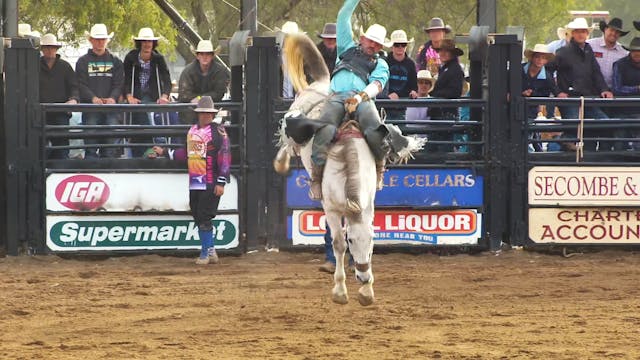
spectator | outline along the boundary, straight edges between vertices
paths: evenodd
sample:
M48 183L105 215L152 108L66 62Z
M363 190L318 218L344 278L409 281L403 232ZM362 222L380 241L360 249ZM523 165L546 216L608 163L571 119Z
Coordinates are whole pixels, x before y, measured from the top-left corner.
M443 19L435 17L430 20L429 25L423 29L429 35L429 40L418 49L418 54L416 58L416 71L423 70L429 70L433 76L437 78L437 76L441 62L438 52L443 40L445 39L445 35L453 31L449 25L445 25Z
M603 32L603 36L586 40L593 50L595 58L599 65L601 72L608 87L612 88L613 84L612 80L613 74L613 63L629 54L617 40L621 37L627 35L629 31L622 31L622 20L618 18L613 18L608 24L604 21L600 21L599 28Z
M433 89L435 83L435 79L431 75L431 73L427 70L420 70L417 74L417 88L418 86L417 94L417 98L428 98L430 93ZM407 107L405 116L406 120L429 120L428 107ZM408 125L408 127L413 127L416 125Z
M208 40L201 40L196 49L196 59L191 63L185 67L180 76L178 101L183 103L196 102L203 96L210 96L216 102L221 101L227 91L230 80L230 74L229 70L215 60L215 54L212 42ZM192 116L183 116L186 123L194 120Z
M598 96L611 99L613 95L607 86L591 47L586 41L589 35L590 29L585 18L577 18L566 27L571 31L570 43L557 51L555 61L557 73L557 83L560 91L574 97L585 96ZM584 107L584 117L594 119L608 119L607 115L598 107ZM560 106L560 111L563 119L578 119L579 106ZM585 149L596 150L597 146L596 141L589 141L585 143ZM595 137L598 132L594 130L584 130L584 137ZM576 137L576 131L565 131L565 136Z
M558 27L557 32L558 40L555 40L547 44L548 51L555 54L558 49L565 46L569 43L571 37L571 33L566 27Z
M124 58L124 67L125 83L123 91L129 104L148 104L152 103L165 104L170 103L171 81L169 71L164 58L156 49L159 37L154 36L152 28L141 28L137 37L134 37L135 49L130 51ZM131 123L137 125L149 125L153 124L150 114L141 112L132 112L131 117ZM131 137L130 143L152 143L152 137ZM141 147L133 147L132 152L134 157L141 157L145 150Z
M439 69L439 75L430 96L437 98L454 99L461 97L464 79L464 73L458 59L463 53L462 49L457 48L454 41L450 39L446 39L442 41L441 46L438 52L442 64ZM458 116L458 112L457 108L447 108L435 107L430 110L432 120L457 120ZM441 141L451 140L451 134L448 132L433 132L429 137L430 140ZM431 144L427 143L427 150L436 150L440 152L447 152L452 149L450 145L446 144Z
M417 83L415 65L414 61L407 55L406 50L408 43L412 43L414 39L408 40L405 31L401 30L394 30L391 35L392 51L391 55L386 57L389 68L389 80L387 84L386 90L381 98L388 98L394 100L402 98L417 98ZM387 112L390 118L395 119L403 119L405 111L398 109L393 109Z
M87 53L79 58L76 64L76 73L78 80L81 102L99 105L116 103L121 95L124 82L123 64L121 60L107 50L107 45L114 33L108 33L105 24L95 24L91 29L89 36L89 41L92 47ZM83 125L118 125L120 121L119 113L91 112L85 112L82 117ZM105 148L98 151L95 147L85 149L85 159L101 157L110 158L117 156L114 148ZM98 144L96 139L86 138L84 144ZM107 139L106 143L115 145L116 139Z
M525 49L524 54L529 61L523 64L522 81L522 96L527 97L548 97L552 95L559 97L567 97L567 94L560 92L553 77L553 72L546 67L547 63L553 60L555 56L549 51L547 46L543 44L536 44L533 49ZM539 112L537 106L531 106L528 110L527 117L529 120L536 119ZM538 152L542 151L542 147L540 143L533 143L533 149ZM540 139L540 134L532 134L532 138L536 139ZM553 109L553 106L546 106L547 109Z
M624 48L630 52L627 56L617 61L613 65L613 93L617 96L640 96L640 37L635 37L631 42L629 46ZM640 119L640 108L622 108L619 112L619 116L623 118ZM621 135L625 137L640 138L640 131L634 129L630 131L619 130L615 135ZM631 144L634 150L640 150L640 143L636 142ZM620 150L625 147L618 142L616 145L616 150Z
M335 67L337 56L336 28L336 27L336 23L325 23L322 33L317 36L323 40L317 44L317 46L329 70L330 75L332 73Z
M201 244L201 253L195 264L202 265L213 263L218 263L218 256L214 246L212 220L216 216L220 199L224 192L224 185L230 181L230 173L231 157L229 141L224 126L213 121L215 114L219 111L214 106L214 102L210 96L202 96L199 100L195 111L199 121L191 127L187 135L187 158L189 178L189 201L191 213L197 226Z
M70 64L61 58L57 53L58 49L62 46L53 34L45 34L40 41L40 45L42 53L40 60L39 92L41 103L58 103L77 104L79 99L79 94L76 76ZM46 112L46 125L69 125L69 120L72 114L65 112ZM66 159L69 151L57 149L52 151L47 155L51 159ZM51 138L50 141L52 146L65 146L69 144L68 139Z

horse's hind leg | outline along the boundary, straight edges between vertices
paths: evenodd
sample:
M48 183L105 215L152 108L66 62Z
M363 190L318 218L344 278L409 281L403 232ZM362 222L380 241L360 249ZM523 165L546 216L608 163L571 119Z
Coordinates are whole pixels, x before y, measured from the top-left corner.
M342 227L342 223L341 216L337 214L326 212L326 219L331 230L332 238L332 244L336 261L336 266L334 274L334 287L332 291L332 300L337 303L342 304L348 303L348 295L345 281L346 277L344 266L346 247L346 242L344 236L344 231Z

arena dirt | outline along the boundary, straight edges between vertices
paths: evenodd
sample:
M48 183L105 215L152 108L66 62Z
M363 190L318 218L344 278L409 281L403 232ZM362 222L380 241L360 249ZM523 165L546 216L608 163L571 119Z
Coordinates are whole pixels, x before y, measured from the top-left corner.
M349 276L350 303L343 306L331 303L332 276L316 271L322 255L309 253L261 253L222 258L221 264L199 267L188 258L156 256L117 257L99 260L67 260L54 256L0 258L0 359L9 359L449 359L640 359L640 255L632 252L605 251L566 258L520 250L491 254L446 256L395 254L374 255L376 303L363 309L356 300L357 282Z

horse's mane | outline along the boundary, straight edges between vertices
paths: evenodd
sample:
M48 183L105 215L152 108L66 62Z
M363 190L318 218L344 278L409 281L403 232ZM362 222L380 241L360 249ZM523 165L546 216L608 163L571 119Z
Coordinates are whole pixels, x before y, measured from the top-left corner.
M285 58L283 71L288 75L296 92L299 92L309 87L307 80L307 75L315 81L324 82L329 82L329 72L323 58L316 45L306 34L299 33L287 35L284 44L284 56Z

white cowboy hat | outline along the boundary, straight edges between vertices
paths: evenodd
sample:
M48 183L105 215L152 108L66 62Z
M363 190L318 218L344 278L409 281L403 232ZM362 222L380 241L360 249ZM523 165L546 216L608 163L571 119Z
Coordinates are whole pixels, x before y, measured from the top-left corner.
M92 26L92 27L89 34L87 35L91 38L96 39L110 39L112 38L114 34L113 32L109 33L107 32L107 28L105 24L103 24L99 23Z
M570 33L570 30L569 30L565 27L568 26L567 24L566 26L557 28L557 35L559 40L565 40Z
M589 33L592 29L592 27L588 25L587 20L584 18L576 18L568 24L566 28L570 31L575 30L584 29L589 31Z
M200 40L198 44L196 49L196 53L214 53L215 51L212 42L209 40Z
M385 27L379 24L374 24L369 27L364 34L361 29L361 35L370 40L377 43L387 47L391 47L392 43L387 41L385 41L387 32Z
M428 92L430 93L433 89L435 85L436 79L433 78L429 70L419 70L417 74L417 80L426 80L430 82L431 86Z
M30 24L23 23L19 23L21 24L18 24L18 36L21 37L31 36L34 37L40 37L40 33L37 31L32 31L31 26Z
M140 29L137 37L133 37L135 41L156 41L160 39L159 37L154 36L153 30L151 28L145 27Z
M407 35L405 31L403 30L396 30L391 33L390 40L391 44L399 43L403 43L405 44L414 42L414 37L409 40L407 39Z
M532 49L527 49L524 51L524 55L527 59L531 60L531 59L535 53L539 53L545 55L548 61L549 60L550 61L554 59L555 55L548 49L547 45L543 44L535 44L534 48Z
M292 21L286 21L281 28L276 27L276 31L280 31L286 34L305 34L305 32L300 31L300 29L297 23Z
M48 33L41 37L40 46L48 46L61 47L62 45L61 43L57 41L57 39L55 35L50 33Z
M193 111L198 112L217 113L219 110L214 107L214 103L211 97L209 96L203 96L198 100L197 107Z

